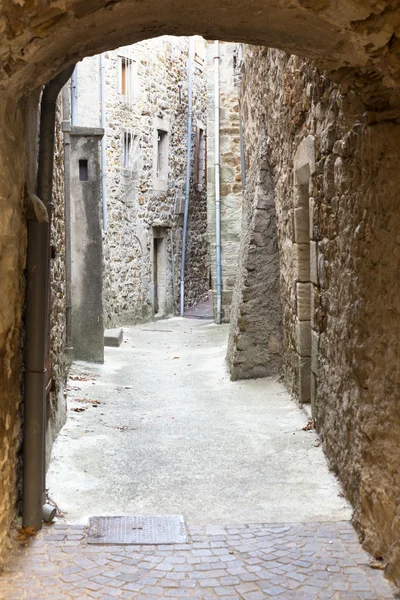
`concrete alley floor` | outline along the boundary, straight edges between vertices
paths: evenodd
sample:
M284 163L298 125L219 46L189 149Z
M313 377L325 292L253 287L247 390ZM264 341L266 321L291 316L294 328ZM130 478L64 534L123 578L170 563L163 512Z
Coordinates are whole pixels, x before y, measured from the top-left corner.
M65 516L33 537L18 542L6 570L0 576L0 600L136 599L261 600L275 598L282 600L366 600L395 599L395 592L380 570L370 568L371 557L362 550L349 520L352 513L325 461L316 432L303 430L308 418L291 399L281 384L272 379L231 383L224 362L228 329L206 321L174 319L125 329L125 341L121 348L107 348L105 365L75 363L70 377L68 420L55 445L48 475L49 492ZM169 514L183 514L188 532L188 543L165 545L90 545L87 538L87 522L90 515Z
M273 379L230 382L225 363L228 327L207 322L175 318L130 328L124 328L124 342L120 348L106 348L105 365L76 363L71 375L68 420L55 444L47 481L51 497L65 514L68 522L85 523L89 515L130 514L183 514L188 522L199 525L291 521L317 521L350 519L351 512L326 464L322 449L314 432L301 430L308 421L279 382Z

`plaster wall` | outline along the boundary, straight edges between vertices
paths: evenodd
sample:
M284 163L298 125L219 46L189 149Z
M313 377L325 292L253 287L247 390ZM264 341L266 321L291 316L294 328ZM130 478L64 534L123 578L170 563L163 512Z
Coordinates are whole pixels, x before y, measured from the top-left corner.
M72 191L71 214L71 281L72 305L72 339L74 351L74 358L91 362L104 362L104 331L101 263L102 264L101 210L100 165L99 157L100 141L103 134L102 129L72 127L70 132L71 148L70 187Z

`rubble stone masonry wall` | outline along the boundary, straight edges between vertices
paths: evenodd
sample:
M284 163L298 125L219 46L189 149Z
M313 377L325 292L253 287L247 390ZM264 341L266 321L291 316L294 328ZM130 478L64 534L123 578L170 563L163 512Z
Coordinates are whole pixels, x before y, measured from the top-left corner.
M342 97L323 75L316 73L310 65L272 53L269 65L263 61L248 71L249 92L254 78L253 110L265 115L267 106L273 109L275 120L269 118L268 135L275 140L275 155L271 155L275 187L283 301L284 360L287 381L294 387L299 354L292 351L294 304L289 302L290 238L282 235L292 227L290 207L293 195L292 164L297 145L310 134L315 138L316 171L311 180L318 229L310 245L320 261L315 302L313 331L318 333L318 380L315 409L318 424L329 456L339 472L346 491L357 508L356 516L370 547L389 557L392 574L399 554L398 466L399 462L398 357L399 332L398 217L397 213L399 125L392 121L399 108L399 5L388 0L361 2L353 0L306 2L301 0L269 2L255 0L243 20L243 6L236 2L184 2L169 0L151 2L64 0L60 2L5 2L0 17L1 44L0 53L0 278L2 285L0 316L0 559L6 555L6 541L10 524L15 515L17 449L20 444L20 423L18 409L21 400L24 282L26 247L25 203L28 188L35 189L37 112L40 87L64 68L83 57L159 35L186 35L196 32L210 39L234 39L276 47L314 59L320 67L340 71L341 81L368 91L368 102L379 109L369 124L359 118L366 107L354 105L351 90ZM254 149L246 145L251 156L257 148L258 133L254 131ZM380 103L381 90L385 89L387 99ZM381 110L393 110L383 117Z
M399 372L400 330L399 307L400 212L398 206L400 172L397 165L400 130L395 111L385 112L380 106L380 97L374 99L377 111L368 111L362 97L351 88L339 87L309 62L274 50L246 47L242 102L246 144L248 172L244 226L248 237L257 235L258 188L265 177L270 177L275 201L282 306L283 370L287 386L297 398L303 394L301 378L309 368L309 392L315 421L331 466L340 478L345 493L355 508L354 519L367 550L388 560L388 574L399 581L400 575L400 451ZM238 289L251 274L245 257ZM272 286L271 311L275 309L276 289ZM260 175L260 158L263 154L266 173ZM257 296L254 296L254 318L258 309ZM237 318L232 325L237 330L241 323ZM261 265L256 266L257 272L264 277Z
M64 207L64 159L63 136L61 126L61 94L57 105L53 181L53 194L52 201L54 206L53 213L51 235L52 256L50 264L50 342L49 346L50 352L50 363L52 383L51 389L48 395L47 415L46 460L49 461L53 441L65 422L66 416L66 399L64 395L66 379L69 366L65 351L66 341L66 289L65 266L65 230Z
M110 327L138 322L158 316L172 314L179 304L179 291L186 164L188 106L188 78L187 73L188 39L165 36L105 53L106 173L108 230L103 236L104 254L104 301L106 326ZM205 236L206 224L206 189L195 184L196 127L201 123L205 129L206 94L204 66L195 61L193 83L193 131L191 183L187 247L185 293L185 307L192 306L208 292L208 269L209 261ZM78 124L100 126L99 115L93 122L93 90L99 90L99 56L84 60L78 68ZM168 174L164 181L157 181L157 129L168 132ZM165 284L158 289L159 307L154 307L155 283L156 271ZM155 268L156 255L155 238L163 240L159 246L163 255L157 260L161 263ZM122 94L122 68L126 69L124 89ZM206 43L198 37L198 47Z

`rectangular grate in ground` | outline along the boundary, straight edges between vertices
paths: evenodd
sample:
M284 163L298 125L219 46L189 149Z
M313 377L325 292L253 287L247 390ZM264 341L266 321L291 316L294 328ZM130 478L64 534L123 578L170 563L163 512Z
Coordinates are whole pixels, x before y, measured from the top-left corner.
M187 539L183 516L179 515L137 515L135 516L117 516L95 517L90 518L89 525L89 532L87 542L90 544L108 544L115 545L119 544L134 545L144 545L186 543Z

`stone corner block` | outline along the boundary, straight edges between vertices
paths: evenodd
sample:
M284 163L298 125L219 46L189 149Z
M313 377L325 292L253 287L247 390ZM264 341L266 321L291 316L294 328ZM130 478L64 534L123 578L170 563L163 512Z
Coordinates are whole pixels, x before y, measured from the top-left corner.
M105 330L104 337L104 346L113 347L119 347L121 344L123 340L123 329L121 328L115 328L113 329L109 329Z
M298 354L302 357L311 357L311 325L310 321L300 321L296 318L296 349Z
M296 278L301 282L310 282L310 244L293 244L293 254L294 262L296 273Z
M316 171L315 162L315 147L314 136L308 135L299 145L294 157L294 167L295 183L298 185L303 185L308 183L311 175Z
M311 293L312 295L311 283L297 282L296 285L296 300L297 316L300 321L310 321L311 313Z
M294 209L294 223L295 243L309 243L309 210L305 207L299 207Z
M300 403L311 403L311 359L308 357L299 357L298 368L299 368L298 377L298 391L299 399Z

